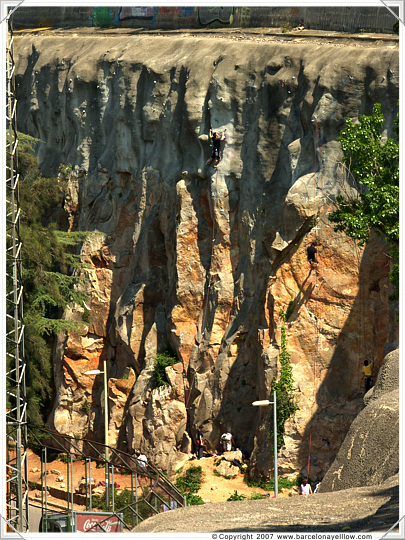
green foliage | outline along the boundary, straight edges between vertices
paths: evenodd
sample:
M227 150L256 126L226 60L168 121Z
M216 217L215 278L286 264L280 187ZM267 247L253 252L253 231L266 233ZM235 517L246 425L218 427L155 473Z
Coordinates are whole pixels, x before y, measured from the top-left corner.
M165 370L166 367L172 366L178 362L178 359L175 354L169 346L167 346L164 352L156 355L154 365L153 378L153 382L155 387L159 387L165 385L169 385L166 375Z
M52 366L52 350L56 333L70 329L80 331L81 327L79 322L62 320L63 309L74 301L82 306L86 296L77 289L80 283L79 270L82 266L76 253L78 244L84 239L86 233L72 233L60 230L59 222L63 222L63 203L66 185L64 180L56 178L46 178L41 175L38 160L35 155L34 148L38 141L23 134L18 134L19 144L17 148L19 183L19 198L21 210L20 227L20 234L22 242L22 274L25 330L24 334L25 356L27 360L26 379L27 414L30 427L43 425L49 411L53 397Z
M204 500L199 496L195 494L201 487L202 475L203 475L201 466L193 466L186 470L184 474L178 476L175 485L182 493L186 498L186 503L191 506L192 505L199 505L204 504Z
M153 514L153 512L150 508L147 503L141 500L136 504L135 501L135 494L132 494L130 490L125 489L121 490L114 489L114 506L116 512L123 512L123 519L127 525L131 524L133 517L137 515L127 506L132 505L135 511L137 507L138 513L142 519L145 519ZM107 508L106 499L106 489L102 495L92 495L92 504L93 508L97 508L101 511L110 511L112 510ZM110 505L112 500L112 486L110 489ZM147 494L148 489L147 487L144 494Z
M238 494L236 489L233 494L226 500L229 501L236 501L245 500L246 498L246 496L242 494Z
M284 33L288 32L292 30L292 26L290 22L291 21L284 22L281 28L282 33Z
M262 489L266 491L274 491L274 477L268 481L264 480L253 481L249 480L246 473L244 480L246 484L250 487L257 487ZM279 491L286 489L290 489L294 486L299 486L300 482L299 476L293 480L291 480L278 476L278 487Z
M175 484L178 489L184 494L189 493L195 493L199 490L201 486L202 474L202 466L194 466L187 469L183 475L178 477Z
M186 494L186 504L190 506L195 505L200 505L205 504L204 500L198 495L190 493Z
M81 404L80 410L84 413L88 413L90 411L90 407L89 402L85 399L84 399Z
M288 305L285 315L285 319L286 323L288 321L296 306L296 303L292 297Z
M390 255L395 263L390 276L395 291L394 297L398 299L399 289L399 253L398 249L399 241L399 150L398 135L399 117L397 113L394 129L397 141L389 137L385 142L382 136L384 121L380 103L375 103L371 116L359 116L359 123L354 123L352 119L346 119L346 127L342 130L339 139L344 155L344 163L358 191L358 195L354 197L337 196L336 201L337 209L329 215L329 220L334 223L334 231L342 231L362 245L367 244L372 229L383 236L390 245Z
M273 381L271 390L277 392L277 450L280 450L284 440L284 429L285 423L298 409L297 403L294 395L292 370L290 360L290 354L287 349L286 326L285 328L286 315L282 307L280 310L280 316L283 321L281 328L281 351L279 357L281 368L279 379ZM273 424L271 424L269 438L273 438Z
M261 494L254 492L249 498L249 500L260 500L264 498Z

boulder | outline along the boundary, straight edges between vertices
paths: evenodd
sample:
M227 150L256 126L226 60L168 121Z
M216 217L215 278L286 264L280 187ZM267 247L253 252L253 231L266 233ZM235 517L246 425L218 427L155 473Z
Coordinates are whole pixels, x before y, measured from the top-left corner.
M222 456L226 461L231 462L236 459L237 460L242 463L242 452L239 450L234 450L236 451L224 452L222 455Z
M396 474L399 470L399 354L397 350L388 354L385 358L375 385L365 396L366 405L353 422L333 464L327 472L318 489L319 492L337 491L354 487L369 486L379 484Z
M229 476L233 477L238 475L240 471L239 472L239 467L233 465L229 462L225 460L221 460L221 462L216 466L215 471L220 475L224 477L228 477Z

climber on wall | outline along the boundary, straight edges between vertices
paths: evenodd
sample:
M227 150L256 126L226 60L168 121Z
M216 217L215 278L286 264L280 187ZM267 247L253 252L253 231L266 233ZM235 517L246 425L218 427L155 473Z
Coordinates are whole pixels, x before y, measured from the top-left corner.
M368 360L364 360L364 364L362 368L363 376L364 374L365 384L365 394L371 389L373 380L372 374L373 376L373 362L369 363L369 361Z
M213 160L215 160L214 164L214 168L216 168L218 164L222 157L221 144L220 146L221 141L222 141L226 139L225 134L225 132L223 132L220 138L217 132L212 132L212 130L210 127L209 135L212 141L213 145L213 149L211 157L207 162L207 166L211 164Z
M318 269L318 262L319 262L316 255L318 252L316 248L316 243L314 242L313 241L309 247L307 247L307 255L312 271L312 268Z

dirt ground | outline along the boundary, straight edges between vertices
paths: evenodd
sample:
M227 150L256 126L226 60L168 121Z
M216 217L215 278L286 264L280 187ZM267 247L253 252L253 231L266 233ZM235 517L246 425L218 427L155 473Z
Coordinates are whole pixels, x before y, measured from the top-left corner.
M16 37L25 35L58 36L67 35L73 37L88 35L98 38L127 35L132 36L137 34L152 37L157 36L176 39L180 37L189 39L207 37L214 39L237 41L276 42L283 44L303 44L307 43L326 44L338 47L344 46L363 47L375 47L382 46L390 48L399 48L399 36L394 34L368 33L348 33L333 31L312 30L306 29L301 30L295 29L285 32L278 28L242 28L202 29L160 30L150 30L139 28L135 29L121 28L103 28L81 27L79 28L42 28L18 30L14 31Z
M274 492L269 492L257 487L249 487L244 481L243 473L239 473L235 478L229 479L214 474L215 467L214 463L219 457L209 457L199 460L195 459L188 461L182 472L186 471L190 467L201 466L203 474L202 485L197 494L207 503L225 502L236 490L238 495L243 495L248 499L255 493L270 497L274 497ZM47 486L67 491L67 465L58 459L47 463ZM41 467L40 458L29 449L28 454L28 480L40 484L41 480ZM85 466L84 461L74 461L73 466L73 487L75 488L85 473ZM131 476L122 474L114 473L114 481L119 485L119 489L131 489ZM105 480L105 468L97 468L92 463L91 476L100 482ZM286 489L278 494L280 498L298 494L293 490ZM58 502L56 497L48 495L47 503ZM33 490L33 496L40 496L40 489ZM95 491L102 493L105 489L101 487ZM60 500L60 504L64 504L64 500ZM60 474L51 472L57 470Z
M214 462L218 460L218 457L208 457L200 460L196 459L188 462L184 469L184 471L193 466L201 466L203 474L202 485L197 494L207 503L225 502L236 490L238 495L243 495L248 499L255 493L264 496L274 497L274 491L266 491L257 487L249 487L244 481L244 476L241 472L235 478L227 479L221 476L217 476L214 472L215 468ZM288 497L290 492L295 495L297 493L291 490L285 490L279 493L279 497Z

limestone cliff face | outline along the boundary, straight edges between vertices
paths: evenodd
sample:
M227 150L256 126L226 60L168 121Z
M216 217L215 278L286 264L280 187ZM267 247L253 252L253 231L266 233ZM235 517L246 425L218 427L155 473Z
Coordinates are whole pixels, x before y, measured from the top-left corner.
M55 358L57 397L49 423L61 432L103 439L103 378L83 375L107 359L110 443L125 448L142 449L156 465L172 472L190 449L197 425L201 425L210 449L215 449L222 431L230 428L237 442L252 451L252 474L269 474L272 468L269 411L250 406L253 400L268 398L273 377L277 377L281 321L278 314L293 299L296 304L286 326L299 410L286 426L286 438L279 457L280 474L305 472L309 462L311 479L323 476L335 456L354 417L362 407L361 366L366 355L381 365L385 348L394 348L398 337L388 301L389 258L384 243L377 237L364 251L330 226L327 219L335 194L352 189L340 164L341 152L336 140L345 118L370 113L373 104L380 101L389 126L393 121L398 93L398 49L342 47L278 43L235 42L218 39L126 35L121 37L71 36L67 39L50 35L16 39L19 129L43 140L39 153L44 173L54 172L61 162L75 165L66 201L71 227L94 232L82 247L90 316L82 335L71 335L59 340ZM154 390L152 380L154 357L169 342L180 360L168 373L173 386ZM227 136L218 170L204 165L211 152L207 133L211 127ZM309 272L305 249L312 240L319 241L320 276ZM66 316L84 318L77 305Z

